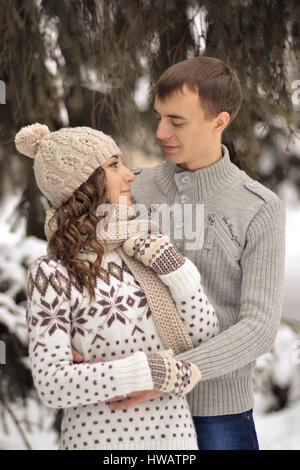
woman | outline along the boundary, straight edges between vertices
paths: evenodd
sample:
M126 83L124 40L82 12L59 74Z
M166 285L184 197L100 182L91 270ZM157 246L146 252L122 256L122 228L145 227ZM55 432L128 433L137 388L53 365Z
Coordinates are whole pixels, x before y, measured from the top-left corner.
M185 396L200 379L201 373L195 365L176 360L174 355L214 336L218 331L217 318L202 289L198 270L187 258L183 258L169 240L160 233L153 233L149 221L134 217L129 186L136 176L122 164L120 150L112 139L99 131L84 127L62 129L51 133L46 126L35 124L21 129L15 140L17 148L20 152L33 158L35 175L39 187L52 204L53 209L46 228L49 233L48 256L40 258L30 267L28 275L28 302L27 317L29 336L29 351L34 382L40 397L46 406L65 409L61 429L60 449L167 449L197 449L197 442L192 419ZM152 390L154 399L123 411L107 403L138 390ZM73 364L72 348L84 356L85 363ZM108 203L112 210L109 216L97 215L99 208Z

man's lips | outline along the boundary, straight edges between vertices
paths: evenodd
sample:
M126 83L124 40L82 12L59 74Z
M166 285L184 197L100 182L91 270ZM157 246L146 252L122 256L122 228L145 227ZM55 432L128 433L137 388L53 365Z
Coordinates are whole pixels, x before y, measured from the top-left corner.
M178 146L163 145L163 147L166 152L170 152L178 148Z

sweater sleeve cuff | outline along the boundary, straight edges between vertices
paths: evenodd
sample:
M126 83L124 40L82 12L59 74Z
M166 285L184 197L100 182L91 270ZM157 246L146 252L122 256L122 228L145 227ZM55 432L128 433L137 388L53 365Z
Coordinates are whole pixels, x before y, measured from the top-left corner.
M182 298L194 294L196 289L199 289L201 280L201 277L197 267L187 258L185 258L185 262L181 267L174 271L167 274L159 275L158 276L164 284L168 286L174 299L174 300Z
M131 356L117 361L115 365L116 369L116 374L118 385L118 390L120 395L130 393L134 391L151 390L153 389L153 382L150 369L147 358L146 354L144 352L138 351Z

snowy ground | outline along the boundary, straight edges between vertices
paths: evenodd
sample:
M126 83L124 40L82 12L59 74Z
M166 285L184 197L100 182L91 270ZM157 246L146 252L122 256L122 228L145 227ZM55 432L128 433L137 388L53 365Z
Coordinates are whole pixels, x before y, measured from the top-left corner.
M299 270L300 262L300 245L299 241L300 231L300 206L288 207L286 215L286 259L285 282L285 293L283 311L287 317L300 321L300 291L299 287L300 283L300 274Z
M300 450L300 402L299 400L284 410L267 414L254 413L254 417L261 450Z
M44 407L37 406L36 400L29 400L27 408L20 407L10 404L10 408L17 417L30 447L28 448L23 439L11 416L7 413L5 413L5 429L2 428L3 423L0 422L0 449L5 450L58 450L57 435L51 428L53 421L53 412Z

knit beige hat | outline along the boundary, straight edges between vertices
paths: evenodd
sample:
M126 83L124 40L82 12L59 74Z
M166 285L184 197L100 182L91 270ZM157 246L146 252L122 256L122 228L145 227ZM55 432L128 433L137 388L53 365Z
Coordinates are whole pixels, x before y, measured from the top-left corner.
M70 197L74 191L80 187L91 175L94 171L115 155L121 155L121 151L112 138L100 131L87 127L63 128L52 133L47 126L37 123L22 128L16 135L15 140L16 147L19 152L34 159L34 170L37 183L43 194L47 197L54 207L58 207Z

